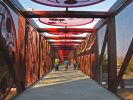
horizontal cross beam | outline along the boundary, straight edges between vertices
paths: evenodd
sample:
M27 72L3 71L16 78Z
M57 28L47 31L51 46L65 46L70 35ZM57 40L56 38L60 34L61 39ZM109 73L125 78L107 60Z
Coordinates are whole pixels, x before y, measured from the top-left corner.
M70 39L75 40L82 40L80 39L85 40L87 38L85 37L45 37L43 38L48 39L61 40L65 40L69 39L70 41Z
M54 43L50 45L55 46L63 46L63 45L67 46L71 46L71 45L75 46L79 46L81 44L71 44L73 43L69 44L71 43L67 44L56 44Z
M59 41L61 42L57 41L47 41L51 44L55 43L58 44L62 44L67 43L65 44L69 43L76 44L81 44L83 42L81 41L82 42L74 41Z
M57 50L75 50L75 48L54 48Z
M78 46L72 45L68 45L70 46L64 45L55 45L52 47L59 48L69 48L74 47L74 48Z
M24 16L24 17L29 18L39 18L43 17L48 18L107 18L108 17L108 13L106 12L100 12L92 11L94 12L90 11L66 11L68 12L64 11L22 11L22 12Z

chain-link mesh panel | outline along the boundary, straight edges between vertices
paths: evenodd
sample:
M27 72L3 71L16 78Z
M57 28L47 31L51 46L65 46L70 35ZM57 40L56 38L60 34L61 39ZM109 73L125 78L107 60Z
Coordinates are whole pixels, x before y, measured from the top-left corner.
M133 16L132 18L133 14L133 9L132 11L133 7L133 3L131 4L119 14L116 16L116 32L117 48L117 65L120 66L121 66L126 54L130 44L133 37Z
M102 62L99 63L101 63L101 67L100 65L97 66L100 66L100 78L101 84L102 84L106 87L107 87L108 77L108 58L107 54L108 56L107 49L107 45L106 45L103 57L102 59L100 58L102 60L98 60ZM98 33L97 37L98 35L98 53L100 57L101 53L102 52L104 51L102 51L104 40L104 39L108 37L105 37L106 31L107 29L107 25L104 25L99 31L98 29L97 35Z
M101 65L100 68L101 66L101 80L102 84L106 87L109 85L107 85L108 83L108 57L107 44L105 50L104 54Z
M133 38L133 16L132 18L133 14L133 3L132 3L129 5L121 12L115 17L116 19L116 31L117 47L117 66L118 72L119 74L119 70L120 70L126 55L127 55L128 49L130 45ZM124 74L121 82L121 87L124 89L119 89L119 93L125 98L123 99L127 99L129 100L133 99L133 91L132 93L131 89L133 85L133 57L132 57L129 64L128 65ZM132 55L132 53L129 54Z
M98 29L97 35L98 33L97 37L98 35L98 46L99 56L101 53L102 47L105 35L107 26L108 25L104 25L99 31Z

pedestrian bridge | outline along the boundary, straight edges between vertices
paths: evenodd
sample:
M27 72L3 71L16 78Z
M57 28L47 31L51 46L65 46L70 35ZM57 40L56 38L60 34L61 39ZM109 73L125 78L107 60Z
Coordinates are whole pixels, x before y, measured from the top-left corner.
M117 100L122 99L133 100L133 30L133 0L0 0L0 100L9 100L13 99L18 100L56 100ZM59 72L54 70L55 68L55 59L58 58L58 64L60 64ZM65 71L63 65L66 60L70 66L68 70L69 71ZM78 69L73 71L74 60L77 65Z

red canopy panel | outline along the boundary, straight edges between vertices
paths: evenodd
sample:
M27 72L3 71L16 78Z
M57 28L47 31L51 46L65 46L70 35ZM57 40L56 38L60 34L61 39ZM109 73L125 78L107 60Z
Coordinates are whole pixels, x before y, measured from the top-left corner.
M51 42L61 42L59 43L64 42L66 43L67 42L82 42L84 41L80 39L80 40L67 39L66 41L66 39L60 40L59 40L50 39L46 41Z
M77 40L81 39L85 40L87 38L85 37L80 37L82 36L77 37L71 36L66 36L62 37L58 36L59 37L55 36L42 36L46 39L52 39L57 40L61 40L66 39L64 40L69 39Z
M39 18L39 21L45 24L55 26L65 26L63 27L72 26L79 26L91 23L91 21L92 23L94 19L92 18Z
M71 47L76 48L78 46L72 45L55 45L52 47L59 48L67 48Z
M68 43L73 44L81 44L83 42L81 41L47 41L51 44L68 44L66 43L70 44Z
M64 59L63 56L63 50L58 50L58 53L63 64Z
M63 51L70 50L75 50L77 48L72 47L70 48L54 48L57 50L65 50Z
M71 52L72 54L73 50L58 50L58 53L62 61L63 64L64 60L68 58Z
M51 32L48 34L59 35L74 35L83 34L83 32Z
M53 32L51 33L64 32L66 33L71 32L69 33L74 32L79 32L83 33L86 32L91 33L95 32L95 29L81 28L36 28L37 31L42 32L46 32L50 33Z
M72 46L70 45L77 46L81 44L69 43L61 44L63 43L58 44L54 43L50 45L55 46L65 46L63 45L68 46Z
M106 1L104 0L30 0L36 2L37 3L49 6L58 7L65 7L63 8L70 7L80 7L84 6L93 5L99 3L103 1Z

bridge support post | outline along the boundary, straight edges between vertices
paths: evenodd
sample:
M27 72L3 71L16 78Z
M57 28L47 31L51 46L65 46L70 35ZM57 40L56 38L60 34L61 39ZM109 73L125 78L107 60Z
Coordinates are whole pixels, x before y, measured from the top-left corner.
M116 51L116 32L115 21L115 17L111 16L110 16L108 20L107 27L108 33L107 31L108 35L107 34L108 38L108 44L107 42L108 46L108 88L111 92L116 93L117 91L117 83L116 85L117 79L117 66Z
M96 38L94 45L94 48L95 60L94 64L95 68L95 76L94 76L96 81L100 83L100 66L98 64L98 38ZM97 37L98 37L97 32L95 33L96 37Z

